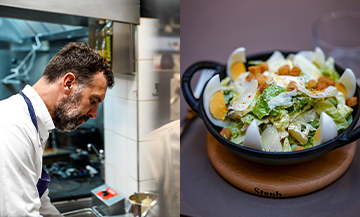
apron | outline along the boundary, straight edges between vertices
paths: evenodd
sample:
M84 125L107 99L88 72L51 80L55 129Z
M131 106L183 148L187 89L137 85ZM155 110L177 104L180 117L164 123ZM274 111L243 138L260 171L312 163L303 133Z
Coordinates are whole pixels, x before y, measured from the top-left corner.
M50 178L46 171L43 168L42 171L41 177L38 181L37 185L36 185L39 195L39 197L40 199L48 187L50 180ZM23 97L27 105L28 109L32 122L34 125L37 131L38 131L37 119L35 113L34 109L31 102L23 92L21 91L19 94Z

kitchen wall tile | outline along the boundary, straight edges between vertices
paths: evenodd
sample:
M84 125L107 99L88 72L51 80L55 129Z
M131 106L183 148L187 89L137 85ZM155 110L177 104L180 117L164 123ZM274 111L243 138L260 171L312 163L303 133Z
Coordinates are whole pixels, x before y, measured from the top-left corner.
M110 162L114 160L113 149L113 145L115 140L114 138L114 134L113 132L109 130L105 130L104 135L104 145L105 163L107 164L111 164Z
M105 183L110 186L115 186L115 169L109 164L105 163Z
M139 60L144 59L153 59L154 53L155 50L158 43L157 41L158 29L158 21L157 19L145 18L141 18L140 20L140 24L138 27L138 58Z
M127 141L127 159L128 157L127 166L127 174L132 178L136 180L138 179L138 156L137 152L138 152L137 142L129 139Z
M168 117L162 117L162 109L163 109L158 101L140 101L139 104L139 141L143 141L147 139L147 135L156 129L160 127L167 121Z
M107 129L113 129L114 127L114 120L113 116L114 112L114 105L113 101L114 97L110 95L109 95L105 98L104 103L104 128Z
M133 179L130 177L129 176L127 182L128 182L126 194L126 197L128 197L133 194L135 193L133 192L139 192L138 185L138 181Z
M114 122L114 128L109 130L112 130L120 135L122 135L126 137L127 127L127 111L128 107L127 106L127 102L128 100L121 98L114 98L113 101L113 113L111 118L113 118Z
M127 195L128 184L128 180L127 175L120 171L116 169L115 170L115 174L114 185L110 187L116 188L115 189L116 191L122 195L125 196Z
M138 114L137 101L129 100L127 100L126 115L126 130L122 132L124 132L126 133L126 137L131 139L135 141L137 141L138 137Z
M158 162L156 161L162 160L154 158L154 156L153 152L157 151L155 146L153 145L157 143L151 142L140 142L139 145L139 177L140 181L149 180L149 179L153 179L155 178L153 172L157 170L156 165L160 165L156 163Z
M126 98L132 100L137 100L138 98L138 73L137 73L133 75L126 75Z
M154 184L154 180L148 180L146 181L140 181L139 186L139 190L140 192L144 192L148 191L152 192L156 190L154 186L155 186Z
M139 91L138 89L139 94L138 97L139 101L150 100L158 100L159 98L158 93L158 89L159 77L157 71L153 70L153 65L154 61L150 60L140 60L139 63Z
M113 158L108 162L111 164L118 170L127 175L128 150L127 149L127 141L128 139L123 136L116 134L114 134L114 143L108 146L111 146L110 150L111 154L111 158Z
M114 77L115 83L114 87L110 89L108 89L108 95L109 95L122 98L126 98L127 94L127 76L126 74L114 73Z

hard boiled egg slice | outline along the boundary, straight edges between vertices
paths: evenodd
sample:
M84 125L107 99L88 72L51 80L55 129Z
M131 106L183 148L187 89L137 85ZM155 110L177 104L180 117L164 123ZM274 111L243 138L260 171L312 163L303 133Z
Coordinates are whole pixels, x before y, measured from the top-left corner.
M225 121L225 116L227 112L223 91L222 91L220 83L220 79L219 75L214 75L208 82L204 90L203 97L203 106L206 114L210 121L215 125L220 127L224 127L229 125L231 121Z
M347 68L341 76L335 86L339 91L343 93L346 98L353 97L355 93L356 87L356 78L352 70L348 68Z
M317 146L318 145L326 142L337 136L337 128L335 123L331 117L324 112L322 112L320 116L319 128L317 129L315 134L313 138L314 144L313 142L313 146Z
M325 61L325 55L323 51L318 47L316 47L314 52L314 56L312 58L312 62L314 63L320 68L324 65Z
M245 48L243 47L239 47L232 52L228 59L227 64L227 76L231 78L234 82L238 77L239 75L247 71L244 63L246 62Z
M248 127L244 138L243 145L245 147L263 151L263 148L261 139L257 123L255 122L257 121L252 121L250 125Z

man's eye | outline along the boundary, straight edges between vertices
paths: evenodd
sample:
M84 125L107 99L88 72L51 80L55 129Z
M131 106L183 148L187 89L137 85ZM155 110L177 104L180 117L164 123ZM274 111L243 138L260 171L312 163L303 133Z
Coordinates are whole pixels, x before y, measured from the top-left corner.
M91 104L95 104L97 103L93 100L91 100Z

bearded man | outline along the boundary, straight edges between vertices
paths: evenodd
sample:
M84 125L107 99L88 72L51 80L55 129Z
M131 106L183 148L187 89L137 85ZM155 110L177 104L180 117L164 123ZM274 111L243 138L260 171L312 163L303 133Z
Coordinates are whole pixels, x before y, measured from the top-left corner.
M55 128L61 131L72 131L90 118L96 118L98 105L104 100L107 88L111 88L114 84L113 74L102 57L91 49L86 43L78 43L72 42L64 47L51 59L42 76L32 87L28 85L18 94L12 96L7 99L0 101L0 216L62 216L55 207L51 205L47 187L50 179L45 170L42 169L42 156L50 132Z

